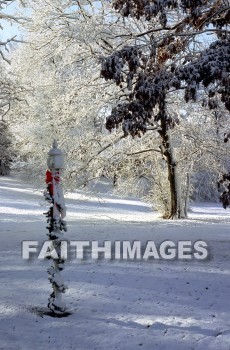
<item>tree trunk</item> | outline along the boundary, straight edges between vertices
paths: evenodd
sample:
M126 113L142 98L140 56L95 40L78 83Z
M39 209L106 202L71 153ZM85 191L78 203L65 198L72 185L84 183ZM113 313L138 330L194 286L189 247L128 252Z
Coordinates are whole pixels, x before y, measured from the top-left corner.
M0 175L3 176L9 175L9 165L7 164L2 160L0 160Z
M189 168L189 170L187 174L186 185L184 193L184 217L187 218L188 214L187 215L188 211L189 201L189 197L191 185L191 174L193 167L193 162L192 162Z
M185 218L184 211L182 207L181 192L181 185L179 176L177 168L177 163L175 159L173 150L170 139L170 136L168 132L165 120L161 121L162 128L159 132L161 137L162 143L161 151L163 156L167 163L168 173L168 177L170 188L171 201L170 206L170 211L164 215L164 219L180 219Z

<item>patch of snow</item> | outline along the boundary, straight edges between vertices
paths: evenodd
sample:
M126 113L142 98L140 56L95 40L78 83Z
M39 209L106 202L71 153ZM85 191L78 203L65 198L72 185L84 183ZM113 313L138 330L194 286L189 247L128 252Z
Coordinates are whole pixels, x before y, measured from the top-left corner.
M102 242L106 240L140 240L144 243L152 239L158 244L167 238L173 241L202 239L207 242L210 252L209 260L201 261L165 261L157 260L141 261L75 260L67 261L62 277L69 287L62 299L72 312L67 318L56 319L44 314L50 292L50 286L46 270L51 262L34 259L25 262L21 257L21 240L37 240L41 242L47 239L45 217L42 213L46 211L45 207L40 205L42 194L13 178L0 177L0 220L1 248L0 261L1 279L0 302L0 349L9 350L17 349L28 350L60 349L95 350L136 350L140 349L149 350L155 349L160 350L230 350L230 281L229 277L230 271L229 259L230 243L229 236L230 212L223 209L216 203L200 203L192 206L189 219L182 221L171 221L163 220L147 205L137 200L116 198L102 193L98 199L79 191L66 197L68 232L63 235L69 240L98 240Z

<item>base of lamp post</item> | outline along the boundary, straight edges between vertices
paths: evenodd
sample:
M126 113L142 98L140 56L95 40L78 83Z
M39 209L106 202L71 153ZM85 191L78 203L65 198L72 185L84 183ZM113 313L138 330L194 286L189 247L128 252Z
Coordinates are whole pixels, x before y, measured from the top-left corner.
M64 311L66 312L60 314L54 313L50 312L52 311L47 311L47 313L45 315L55 318L61 318L70 316L72 313L67 311Z
M55 318L62 318L67 317L73 314L74 313L68 310L60 314L54 313L49 309L44 307L40 307L30 306L32 307L28 307L27 310L32 313L35 314L40 317L49 316Z

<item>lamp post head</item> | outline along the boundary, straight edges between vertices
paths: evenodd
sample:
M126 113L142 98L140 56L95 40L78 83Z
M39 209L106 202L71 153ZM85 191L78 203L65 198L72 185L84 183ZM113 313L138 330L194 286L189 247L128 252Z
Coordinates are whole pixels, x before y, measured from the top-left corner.
M53 146L48 153L47 165L49 170L51 171L55 171L62 170L64 167L64 162L63 151L62 153L61 149L57 148L57 141L55 140L54 139Z

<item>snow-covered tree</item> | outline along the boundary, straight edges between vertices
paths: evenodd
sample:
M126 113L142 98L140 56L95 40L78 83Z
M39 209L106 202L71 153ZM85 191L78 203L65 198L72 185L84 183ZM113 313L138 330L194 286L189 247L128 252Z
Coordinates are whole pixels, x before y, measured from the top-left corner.
M16 23L18 24L26 22L26 17L21 16L18 14L16 15L7 13L7 7L17 2L18 5L23 3L22 1L8 0L1 0L0 3L0 175L5 175L9 173L9 169L14 153L12 146L12 135L9 128L9 122L7 114L15 101L20 101L21 97L20 97L23 87L16 81L14 77L11 73L10 66L11 62L10 55L10 49L12 45L20 41L17 37L17 35L10 37L9 38L5 32L6 22L11 24ZM4 33L4 39L2 39L2 33Z
M10 109L13 102L17 99L19 100L20 98L21 87L17 86L12 78L7 71L7 67L8 63L0 61L0 175L5 175L9 174L10 164L14 155L14 152L12 142L13 135L12 134L9 127L9 122L8 113Z
M216 184L220 173L225 172L227 170L229 149L224 142L224 130L229 123L227 115L222 114L217 123L215 115L217 113L212 113L204 107L200 107L199 104L184 104L183 100L179 100L179 96L175 96L168 107L171 114L177 117L177 126L170 130L171 143L177 162L179 183L180 187L181 206L183 210L183 214L186 218L190 199L199 200L216 200L218 196ZM151 203L153 207L162 213L163 217L167 217L170 212L170 185L168 180L167 167L167 160L162 156L161 149L161 139L155 132L150 130L144 134L141 138L136 139L130 138L125 138L114 151L109 165L113 165L110 172L110 178L115 173L115 177L116 191L120 194L129 194L144 198L147 202Z
M18 13L11 13L7 12L8 7L14 5L17 7L25 5L25 1L21 0L1 0L0 3L0 57L7 62L10 63L10 59L9 55L10 47L15 43L21 42L21 41L17 36L17 35L12 36L8 36L7 34L4 35L4 39L2 39L2 35L1 34L5 32L6 23L14 24L18 25L22 24L26 22L28 18Z
M129 35L124 34L125 42L112 50L110 55L102 58L101 76L107 80L113 80L124 92L124 97L112 110L111 115L107 118L106 126L109 131L122 124L124 135L139 136L146 133L149 128L155 128L161 139L161 154L167 160L171 200L168 218L178 218L183 217L183 209L181 205L181 194L177 160L173 149L170 130L176 125L176 121L168 111L168 100L175 90L185 90L185 101L196 101L199 90L207 92L207 105L212 109L216 108L220 99L224 103L226 109L230 110L229 97L229 27L228 29L230 7L227 1L181 1L161 0L141 2L137 0L113 0L113 6L124 18L131 17L147 23L148 29L137 34L130 31ZM209 47L201 49L196 43L204 41L203 35L210 33L215 37Z
M192 108L190 104L184 105L181 97L187 85L186 81L181 83L179 95L175 91L178 86L166 86L170 79L176 82L175 71L190 65L184 61L190 58L197 60L203 46L200 33L193 42L194 35L188 38L188 42L170 58L163 55L164 41L166 46L170 43L166 39L175 29L166 29L162 32L156 20L138 22L138 19L117 17L107 1L94 1L89 4L55 0L43 2L27 2L31 9L31 20L25 24L27 34L26 43L20 49L15 51L14 66L20 80L26 88L24 95L24 103L15 103L11 114L15 121L13 130L17 138L17 148L20 154L16 165L25 169L27 178L39 179L43 182L45 158L51 134L55 136L66 153L66 162L67 166L65 182L69 187L84 186L91 180L105 176L112 180L120 192L144 196L167 217L186 217L186 205L188 196L192 191L188 188L197 184L198 192L193 191L193 197L204 196L199 189L203 171L210 173L210 164L217 164L213 157L208 154L208 149L217 147L216 140L208 141L208 135L216 132L214 119L203 116L207 110L204 106L196 113L200 100L206 105L215 106L213 93L206 98L207 89L202 84L202 91L198 93L198 103L193 109L194 118L177 118L182 109L188 116ZM109 74L114 76L118 86L112 86L111 80L104 81L99 79L99 70L98 59L103 56L103 69L110 67ZM123 132L119 128L110 135L106 132L103 124L109 112L113 111L106 124L109 131L123 123ZM170 24L187 17L183 13L172 11ZM209 175L214 179L222 165L220 161L214 171L215 175ZM208 120L202 134L199 121ZM143 132L142 138L134 139L124 137L129 134L141 136ZM117 66L125 64L118 75ZM157 44L155 56L150 52ZM127 74L127 86L132 90L126 89L125 74ZM195 136L199 135L199 141L193 142ZM224 153L221 146L216 153ZM177 36L181 40L186 36L181 34ZM118 51L113 53L115 47L119 47ZM149 113L150 119L143 119ZM102 70L102 75L107 74L106 70ZM161 87L157 90L157 80ZM196 44L199 38L201 45ZM167 114L162 112L163 106ZM207 139L205 147L203 140ZM162 93L165 99L160 98Z
M113 143L107 134L101 132L103 128L106 113L110 109L116 94L116 89L110 87L111 83L104 83L99 79L98 64L98 57L101 53L106 51L109 44L106 40L107 33L110 33L113 25L116 33L118 23L111 17L107 2L95 1L96 7L86 8L69 6L75 2L51 1L45 4L37 2L28 3L32 10L31 20L26 25L28 36L24 45L15 52L14 66L19 78L27 88L24 95L25 103L20 103L14 106L12 113L12 118L17 117L13 129L17 139L17 147L21 155L16 166L26 166L26 177L31 174L36 178L43 173L41 167L44 163L45 149L51 133L60 141L66 151L68 168L66 172L66 177L70 185L76 186L75 178L82 186L91 179L99 176L104 170L106 163L106 157L98 157L103 153L103 149L107 150ZM118 141L121 135L114 135L114 142Z
M38 172L40 176L45 172L41 168L44 162L46 148L50 141L51 134L55 136L66 153L66 179L72 187L76 186L76 181L83 184L87 179L98 176L103 166L95 165L96 154L111 141L108 135L101 134L100 130L104 123L105 114L115 96L116 89L110 87L111 83L106 83L100 80L98 56L103 50L102 31L105 38L106 32L111 30L111 25L108 21L109 13L107 17L103 15L106 2L100 4L97 0L97 7L79 6L73 1L45 1L39 1L29 3L32 12L30 21L26 24L26 43L15 52L14 69L23 83L27 88L24 95L25 103L15 104L12 116L17 116L15 125L13 126L14 132L17 136L17 147L21 155L16 165L21 166L25 165L27 174L32 173L36 178ZM36 151L31 154L31 148ZM93 167L88 163L94 163Z

